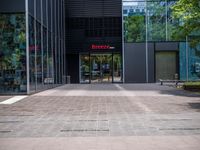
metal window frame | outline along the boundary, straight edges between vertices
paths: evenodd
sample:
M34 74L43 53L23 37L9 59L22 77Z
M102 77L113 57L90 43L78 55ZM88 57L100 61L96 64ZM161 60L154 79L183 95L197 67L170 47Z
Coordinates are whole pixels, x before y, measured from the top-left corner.
M30 70L29 61L30 61L29 58L29 13L28 4L28 0L25 0L25 14L26 18L25 16L26 20L26 69L27 83L27 94L30 94L30 75L29 68Z

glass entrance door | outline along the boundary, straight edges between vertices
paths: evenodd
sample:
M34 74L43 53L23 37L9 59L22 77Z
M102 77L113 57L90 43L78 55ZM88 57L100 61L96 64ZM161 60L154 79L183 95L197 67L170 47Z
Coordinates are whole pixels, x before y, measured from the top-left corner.
M88 54L90 53L80 54L80 77L80 83L121 83L122 81L122 66L121 62L122 62L121 54L119 53L112 53L96 54L97 53Z
M107 83L112 82L112 54L91 54L91 83Z

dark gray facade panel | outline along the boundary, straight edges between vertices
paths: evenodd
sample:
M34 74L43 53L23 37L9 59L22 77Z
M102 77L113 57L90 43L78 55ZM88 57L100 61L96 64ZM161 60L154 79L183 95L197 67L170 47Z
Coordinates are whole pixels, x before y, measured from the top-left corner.
M154 83L155 81L155 56L154 43L148 43L148 75L149 83Z
M8 13L11 12L16 12L14 13L19 12L25 12L25 0L1 0L0 3L0 12Z
M57 1L56 0L52 0L53 3L52 4L53 15L52 18L52 30L56 35L56 30L57 32L56 28L57 30L57 23L56 25L57 19L57 9L56 5Z
M179 43L177 42L158 42L157 44L156 42L155 49L157 51L179 51Z
M34 15L34 1L36 0L28 0L28 7L29 15L30 13L33 17Z
M48 8L47 6L48 18L48 22L47 20L48 26L48 28L51 32L52 30L52 26L51 22L53 13L54 11L54 6L52 9L52 0L48 0L47 3ZM54 5L54 4L53 3L53 5Z
M109 16L117 17L122 16L121 11L122 1L120 0L67 0L66 3L67 12L66 10L66 16L75 17L94 17ZM70 7L67 7L68 6Z
M46 7L47 3L46 4L47 0L42 0L42 10L43 18L43 22L44 26L47 26L47 5Z
M68 74L71 78L71 83L79 83L79 55L77 54L71 54L66 56L68 57L66 58L67 62L67 68Z
M125 70L125 83L145 83L146 81L146 65L145 48L145 43L125 43L124 61L125 65L124 72Z
M36 0L36 15L37 21L38 19L41 23L41 0Z

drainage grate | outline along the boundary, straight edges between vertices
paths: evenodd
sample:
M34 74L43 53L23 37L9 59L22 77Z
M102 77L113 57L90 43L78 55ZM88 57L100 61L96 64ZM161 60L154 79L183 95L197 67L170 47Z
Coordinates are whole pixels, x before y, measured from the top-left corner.
M85 130L79 129L81 130L62 130L59 132L109 132L108 128L107 130Z
M109 120L79 120L77 121L84 122L98 122L96 121L103 122L107 122Z
M0 131L0 133L10 133L12 131Z
M200 128L166 128L164 129L158 129L161 130L200 130Z
M33 115L16 115L21 117L26 116L35 116Z
M25 121L0 121L0 124L9 123L23 123Z
M193 119L154 119L151 121L188 121Z

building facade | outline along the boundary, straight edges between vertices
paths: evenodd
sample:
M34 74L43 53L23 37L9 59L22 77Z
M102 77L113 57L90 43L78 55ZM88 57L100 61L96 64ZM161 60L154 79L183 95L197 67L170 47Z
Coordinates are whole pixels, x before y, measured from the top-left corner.
M121 0L66 0L66 31L67 67L68 73L71 77L71 83L114 83L123 82L122 57L122 4Z
M16 1L8 0L1 0L0 9L0 81L0 94L28 94L33 93L50 88L60 85L64 83L66 71L65 62L65 19L64 0L14 0Z
M66 0L66 37L67 65L68 75L70 75L73 83L116 83L120 82L129 83L154 83L162 79L175 79L175 76L182 80L198 80L200 77L199 64L200 60L199 53L199 48L191 48L189 37L176 39L176 35L181 23L181 19L178 20L173 18L172 13L172 8L175 3L176 5L177 0L92 0Z
M178 37L179 31L181 31L182 23L183 25L181 18L177 19L173 18L173 12L172 7L179 1L175 0L123 0L123 9L125 13L128 8L133 8L137 9L142 7L141 11L132 11L132 13L126 13L123 15L124 35L124 69L125 74L124 78L126 83L147 83L156 82L160 79L167 79L171 80L175 79L175 76L182 80L200 80L200 56L199 54L200 50L200 46L194 47L191 46L191 39L200 38L200 31L198 31L193 35L186 37ZM192 20L195 22L198 20Z
M0 93L4 94L9 93L20 94L33 93L60 85L66 83L66 76L71 76L71 83L154 83L162 79L173 79L178 78L182 80L200 80L200 47L191 47L191 40L195 38L200 38L200 31L183 38L176 38L182 23L180 19L173 18L172 7L176 4L177 0L14 0L2 0L0 6Z

